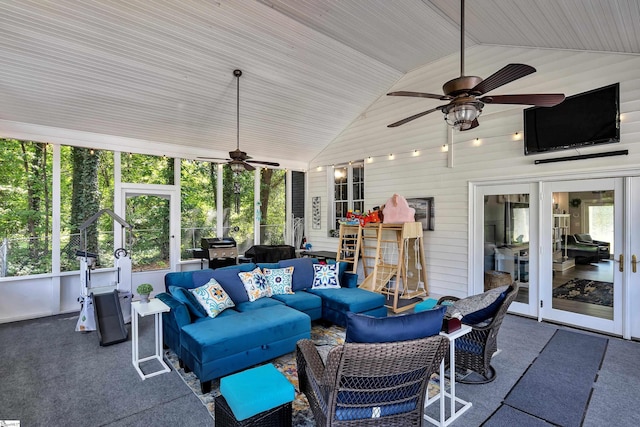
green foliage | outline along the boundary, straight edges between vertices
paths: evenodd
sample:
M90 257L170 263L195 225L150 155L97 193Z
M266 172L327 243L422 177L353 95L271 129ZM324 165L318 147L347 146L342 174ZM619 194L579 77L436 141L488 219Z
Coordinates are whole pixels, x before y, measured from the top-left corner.
M144 284L140 284L136 289L138 294L141 295L149 294L153 291L153 287L151 284L145 283Z

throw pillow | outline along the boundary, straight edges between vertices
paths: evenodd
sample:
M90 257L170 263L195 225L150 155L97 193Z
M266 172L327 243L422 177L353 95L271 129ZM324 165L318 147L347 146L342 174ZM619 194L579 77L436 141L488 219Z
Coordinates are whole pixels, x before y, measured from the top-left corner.
M294 258L296 259L283 260L279 261L279 268L294 267L292 282L292 290L295 291L306 289L311 287L314 273L313 266L313 262L311 258Z
M222 286L234 302L237 305L243 302L248 302L248 296L246 291L244 285L238 275L238 271L246 271L244 270L220 268L213 270L211 277L215 278Z
M270 289L272 295L293 294L292 287L292 279L294 267L289 267L285 268L278 268L274 269L270 268L263 268L263 274Z
M447 316L453 316L458 314L462 316L462 322L468 324L476 324L484 321L492 317L506 297L510 285L505 285L485 292L455 301L453 304L447 307Z
M234 307L235 305L231 299L218 282L212 278L208 283L197 288L191 290L192 293L206 311L209 317L214 318L227 308Z
M314 276L312 284L312 289L323 289L340 288L340 285L338 277L338 264L313 264L314 272Z
M380 318L370 316L351 312L347 312L346 333L345 342L364 343L380 343L412 340L437 335L441 331L443 319L446 309L445 307L438 307L431 310L427 310L416 313Z
M183 287L177 286L169 286L168 289L170 294L177 300L185 304L188 310L193 317L198 318L202 318L207 317L207 313L204 308L197 299L190 291L190 290Z
M248 272L242 272L238 273L248 295L249 301L255 301L260 298L265 297L271 297L271 291L264 276L259 268L256 268L252 271Z

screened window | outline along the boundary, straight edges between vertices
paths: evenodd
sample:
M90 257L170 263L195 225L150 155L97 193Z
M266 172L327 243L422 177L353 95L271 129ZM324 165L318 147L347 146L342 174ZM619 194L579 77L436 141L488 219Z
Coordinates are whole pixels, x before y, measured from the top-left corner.
M122 176L121 177L122 182L130 183L147 184L174 185L174 159L168 157L129 153L125 154L123 153L121 157Z
M201 248L201 238L207 238L216 237L217 216L216 205L218 173L218 164L209 162L186 160L181 160L181 259L187 259L192 258L194 254L193 250Z

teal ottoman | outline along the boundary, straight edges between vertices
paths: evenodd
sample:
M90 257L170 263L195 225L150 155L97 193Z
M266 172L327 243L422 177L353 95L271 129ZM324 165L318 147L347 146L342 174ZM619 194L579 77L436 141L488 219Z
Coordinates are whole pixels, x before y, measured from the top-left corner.
M271 364L267 364L225 377L220 380L220 388L221 396L215 397L215 426L285 426L290 427L292 423L292 414L291 403L296 395L293 385Z

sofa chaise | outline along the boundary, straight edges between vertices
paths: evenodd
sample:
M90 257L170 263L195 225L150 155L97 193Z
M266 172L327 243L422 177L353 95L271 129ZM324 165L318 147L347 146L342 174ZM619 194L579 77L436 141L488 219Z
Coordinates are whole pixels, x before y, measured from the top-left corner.
M298 340L310 338L311 321L322 320L345 326L347 312L361 313L376 317L385 317L387 312L383 295L357 288L357 275L345 272L346 262L334 266L340 285L333 288L313 288L314 280L317 285L317 260L309 258L295 258L272 263L249 263L214 269L207 269L185 272L172 272L165 275L165 292L156 296L172 309L163 315L163 343L176 353L183 368L188 371L193 371L200 381L203 394L210 391L212 380L247 368L293 351ZM262 297L251 301L240 274L254 272L256 268L279 271L293 266L290 293L283 293ZM224 309L213 318L204 312L190 291L209 283L214 278L233 302L233 307Z

